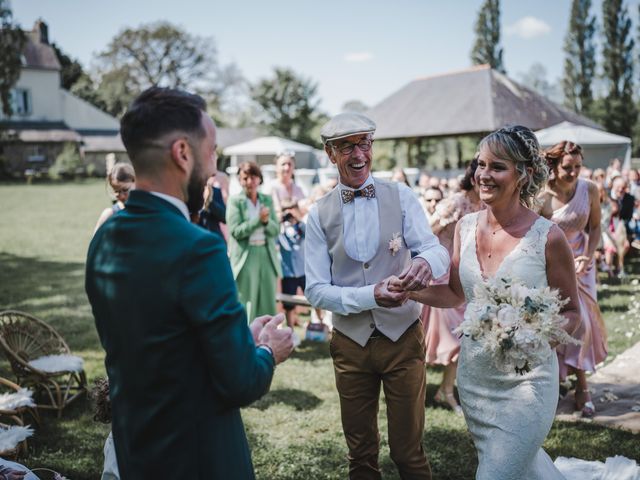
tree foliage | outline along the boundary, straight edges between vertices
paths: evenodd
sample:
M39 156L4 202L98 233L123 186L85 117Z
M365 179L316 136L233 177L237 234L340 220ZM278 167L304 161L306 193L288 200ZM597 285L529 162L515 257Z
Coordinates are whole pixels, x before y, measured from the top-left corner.
M10 117L13 113L13 109L11 103L11 90L19 78L22 64L21 60L23 48L26 42L26 36L18 24L14 24L13 19L12 12L7 0L0 0L0 99L2 106L2 110L5 115Z
M283 68L275 68L273 77L262 79L251 88L251 97L258 106L259 114L259 119L268 132L303 143L317 145L319 137L314 134L314 130L321 120L318 110L319 102L316 98L317 90L317 84L308 79L300 77L291 69Z
M505 69L502 61L503 50L500 46L500 4L499 0L485 0L478 14L475 26L475 31L476 39L471 54L471 59L474 65L484 64L488 64L493 68L501 72L505 73Z
M52 46L61 66L61 87L67 90L71 90L72 86L85 74L81 64L77 60L73 59L64 53L60 47L54 43L50 46Z
M133 99L144 90L152 86L179 88L202 94L216 109L225 102L221 99L227 88L235 82L242 82L242 77L236 68L219 68L214 39L191 34L179 27L167 22L156 22L122 30L113 38L105 50L98 55L95 70L90 77L81 77L71 91L116 116L121 116Z
M610 132L630 137L637 121L637 111L633 99L633 75L634 71L633 58L633 51L634 43L631 30L632 26L627 7L623 4L624 0L603 0L603 68L606 93L603 99L604 114L600 120Z
M566 106L579 113L590 114L593 102L593 92L592 85L596 68L594 36L596 28L596 21L595 16L590 16L591 0L573 0L572 5L569 26L565 39L564 48L565 54L563 83L563 89Z

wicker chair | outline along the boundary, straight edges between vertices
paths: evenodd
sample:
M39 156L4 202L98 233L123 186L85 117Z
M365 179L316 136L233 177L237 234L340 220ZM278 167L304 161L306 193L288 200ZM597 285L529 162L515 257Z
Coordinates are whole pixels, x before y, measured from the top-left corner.
M33 396L31 391L23 388L7 379L0 377L0 417L9 420L16 425L24 426L25 422L24 417L27 412L38 427L40 423L39 415L32 397Z
M59 418L64 408L71 402L87 391L86 375L82 367L82 360L78 357L71 356L70 350L63 338L49 325L31 315L21 312L9 310L0 312L0 346L3 350L20 385L34 390L38 408L57 410ZM45 358L54 358L61 357L77 360L77 365L72 368L59 367L54 370L31 364Z

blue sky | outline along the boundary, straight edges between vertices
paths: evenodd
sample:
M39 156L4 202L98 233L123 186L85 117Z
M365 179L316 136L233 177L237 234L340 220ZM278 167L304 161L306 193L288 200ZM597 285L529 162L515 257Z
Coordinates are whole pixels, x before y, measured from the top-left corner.
M67 53L89 66L94 53L101 51L122 28L165 19L181 26L191 33L214 37L221 63L234 62L250 82L270 75L274 66L289 67L318 83L321 108L334 115L347 100L359 99L370 107L415 78L468 68L474 36L473 28L482 0L325 0L313 2L306 0L274 0L268 1L218 0L11 0L14 17L24 28L30 28L38 17L49 24L50 37ZM517 81L535 62L544 64L551 82L562 75L563 55L562 47L569 19L571 0L540 0L533 2L518 0L502 0L502 42L507 73ZM638 22L638 0L625 0L635 26ZM593 12L600 16L601 0L594 0Z

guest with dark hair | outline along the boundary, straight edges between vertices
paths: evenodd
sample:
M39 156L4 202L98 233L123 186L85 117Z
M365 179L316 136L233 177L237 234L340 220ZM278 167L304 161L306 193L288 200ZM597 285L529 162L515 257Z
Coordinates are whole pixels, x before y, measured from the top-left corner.
M206 113L206 102L200 97L180 90L152 87L138 96L121 120L121 136L136 172L136 190L131 192L126 208L96 231L87 255L85 285L102 346L106 352L105 363L110 385L113 436L119 472L123 479L187 478L216 479L254 479L254 472L239 408L257 400L268 391L276 364L285 360L292 350L291 329L277 329L284 317L259 317L247 328L246 316L237 293L223 240L190 222L190 213L201 207L204 185L216 168L216 125Z
M255 162L242 162L238 168L238 176L243 192L229 198L226 220L230 235L229 242L229 254L234 277L237 284L240 301L245 307L249 317L267 314L271 315L276 313L276 282L281 273L280 265L275 246L275 240L280 231L279 222L270 196L259 192L258 189L263 180L261 169Z

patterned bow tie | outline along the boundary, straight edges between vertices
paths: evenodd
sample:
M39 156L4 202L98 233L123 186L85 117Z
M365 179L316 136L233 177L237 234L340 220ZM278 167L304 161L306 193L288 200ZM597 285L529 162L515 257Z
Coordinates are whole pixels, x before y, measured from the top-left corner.
M341 190L341 197L344 204L350 203L356 197L375 198L375 188L374 184L370 184L365 187L359 190Z

